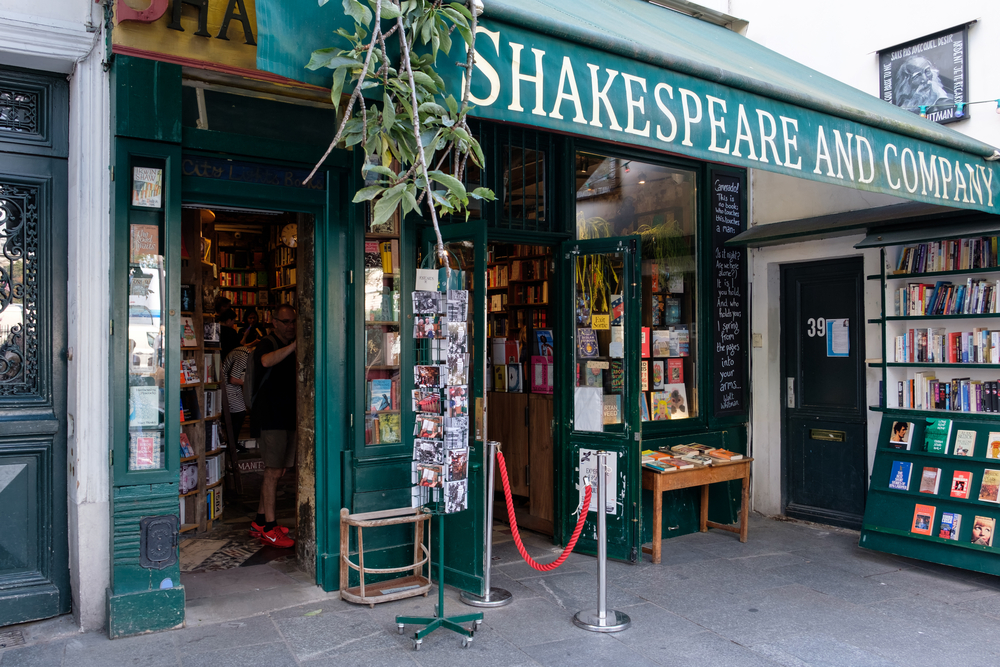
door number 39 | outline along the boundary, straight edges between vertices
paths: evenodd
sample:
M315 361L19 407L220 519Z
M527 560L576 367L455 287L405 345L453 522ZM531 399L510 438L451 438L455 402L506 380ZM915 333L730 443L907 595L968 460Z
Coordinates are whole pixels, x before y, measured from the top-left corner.
M810 337L824 337L826 332L826 323L825 318L808 318L807 323L808 327L807 334Z

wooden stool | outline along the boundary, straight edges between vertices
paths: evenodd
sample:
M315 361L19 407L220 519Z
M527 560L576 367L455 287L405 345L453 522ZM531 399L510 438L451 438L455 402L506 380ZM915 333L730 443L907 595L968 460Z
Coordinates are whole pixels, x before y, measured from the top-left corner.
M418 508L403 508L350 515L344 507L340 514L340 552L341 556L340 573L340 597L347 601L369 605L373 608L375 604L421 595L427 596L431 586L430 578L423 575L423 569L426 564L429 573L430 551L423 543L424 523L432 517ZM415 523L414 562L408 565L392 568L368 568L364 567L363 529L402 524ZM365 580L366 574L387 574L409 572L413 574L394 579L366 585ZM358 562L354 564L349 555L350 526L357 527ZM348 588L351 568L359 572L360 581L357 587Z

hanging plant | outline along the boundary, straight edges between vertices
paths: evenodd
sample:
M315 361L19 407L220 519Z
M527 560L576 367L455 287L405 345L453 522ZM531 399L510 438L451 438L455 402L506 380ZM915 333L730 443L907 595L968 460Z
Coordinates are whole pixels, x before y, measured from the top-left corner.
M469 216L469 199L495 200L491 189L480 187L468 192L463 183L468 159L481 168L484 161L482 150L469 128L468 121L471 75L464 77L464 85L457 98L435 69L439 53L450 54L454 32L469 46L464 69L471 74L475 60L474 35L483 6L481 0L468 0L467 4L437 0L366 0L342 0L343 11L354 20L354 30L339 29L336 34L347 46L314 50L307 69L331 69L331 101L338 111L345 86L353 87L339 126L324 155L305 181L309 181L337 144L346 147L360 145L366 157L362 170L363 178L375 180L355 193L354 202L374 201L372 225L384 223L401 207L403 215L420 210L429 215L437 237L437 254L444 266L448 263L440 233L439 217L444 215ZM380 88L383 99L373 103L362 93ZM399 42L398 56L392 56L389 48L392 38Z

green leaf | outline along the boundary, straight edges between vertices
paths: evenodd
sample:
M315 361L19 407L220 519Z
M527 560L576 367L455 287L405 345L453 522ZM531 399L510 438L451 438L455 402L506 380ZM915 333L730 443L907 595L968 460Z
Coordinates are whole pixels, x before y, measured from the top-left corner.
M495 194L491 189L484 187L478 187L473 190L470 194L475 197L489 201L497 200Z
M472 14L464 4L456 2L451 2L453 3L449 3L449 8L459 13L469 21L473 20L472 19Z
M390 128L395 122L396 115L395 112L394 105L388 93L384 93L383 98L383 107L382 128Z
M378 225L384 223L395 211L403 195L406 183L400 183L387 191L376 203L373 208L373 225Z
M397 177L396 173L387 167L366 163L362 167L362 175L366 174L370 171L394 179Z
M357 0L343 0L343 5L345 13L353 18L355 22L363 26L367 26L371 23L373 16L371 11Z
M452 114L457 114L459 109L458 103L453 95L449 95L445 100L445 102Z
M466 188L457 178L437 170L428 172L428 176L433 180L447 187L451 193L455 194L459 199L466 200L467 196Z
M342 93L347 71L347 68L340 68L334 71L331 89L331 101L333 105L335 116L339 109L339 105L341 101Z
M446 108L434 102L426 102L419 105L418 109L421 114L430 115L437 115L442 116L447 114Z
M382 0L381 5L381 19L392 20L397 18L402 14L399 6L389 0ZM369 4L374 8L377 0L369 0Z
M435 91L437 90L434 80L430 76L423 72L418 70L413 70L413 78L416 84L429 88Z
M446 54L450 54L452 43L451 36L450 38L448 27L444 20L440 20L441 27L437 32L440 42L440 49Z
M385 187L380 185L373 185L360 189L355 195L353 199L353 203L357 203L370 200L382 193L385 189Z
M415 186L410 183L404 191L403 198L404 214L418 209L417 201L414 193L415 191Z
M313 51L309 62L307 63L306 68L310 70L315 70L326 67L332 69L344 64L359 65L354 59L342 56L342 50L338 48L327 48Z

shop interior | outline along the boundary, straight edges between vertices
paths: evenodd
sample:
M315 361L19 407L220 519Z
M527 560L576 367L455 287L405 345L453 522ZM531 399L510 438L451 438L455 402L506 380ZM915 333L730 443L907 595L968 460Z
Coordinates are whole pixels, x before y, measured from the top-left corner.
M181 459L179 501L181 527L180 562L183 583L193 575L268 564L291 571L296 568L296 549L267 546L250 528L258 509L264 468L249 408L243 420L231 408L233 390L243 396L243 388L229 381L232 390L227 396L226 355L239 346L253 346L273 331L273 313L280 304L300 307L297 278L298 228L303 216L291 213L185 205L182 214L181 277ZM297 468L290 468L278 481L275 505L275 522L296 538Z

